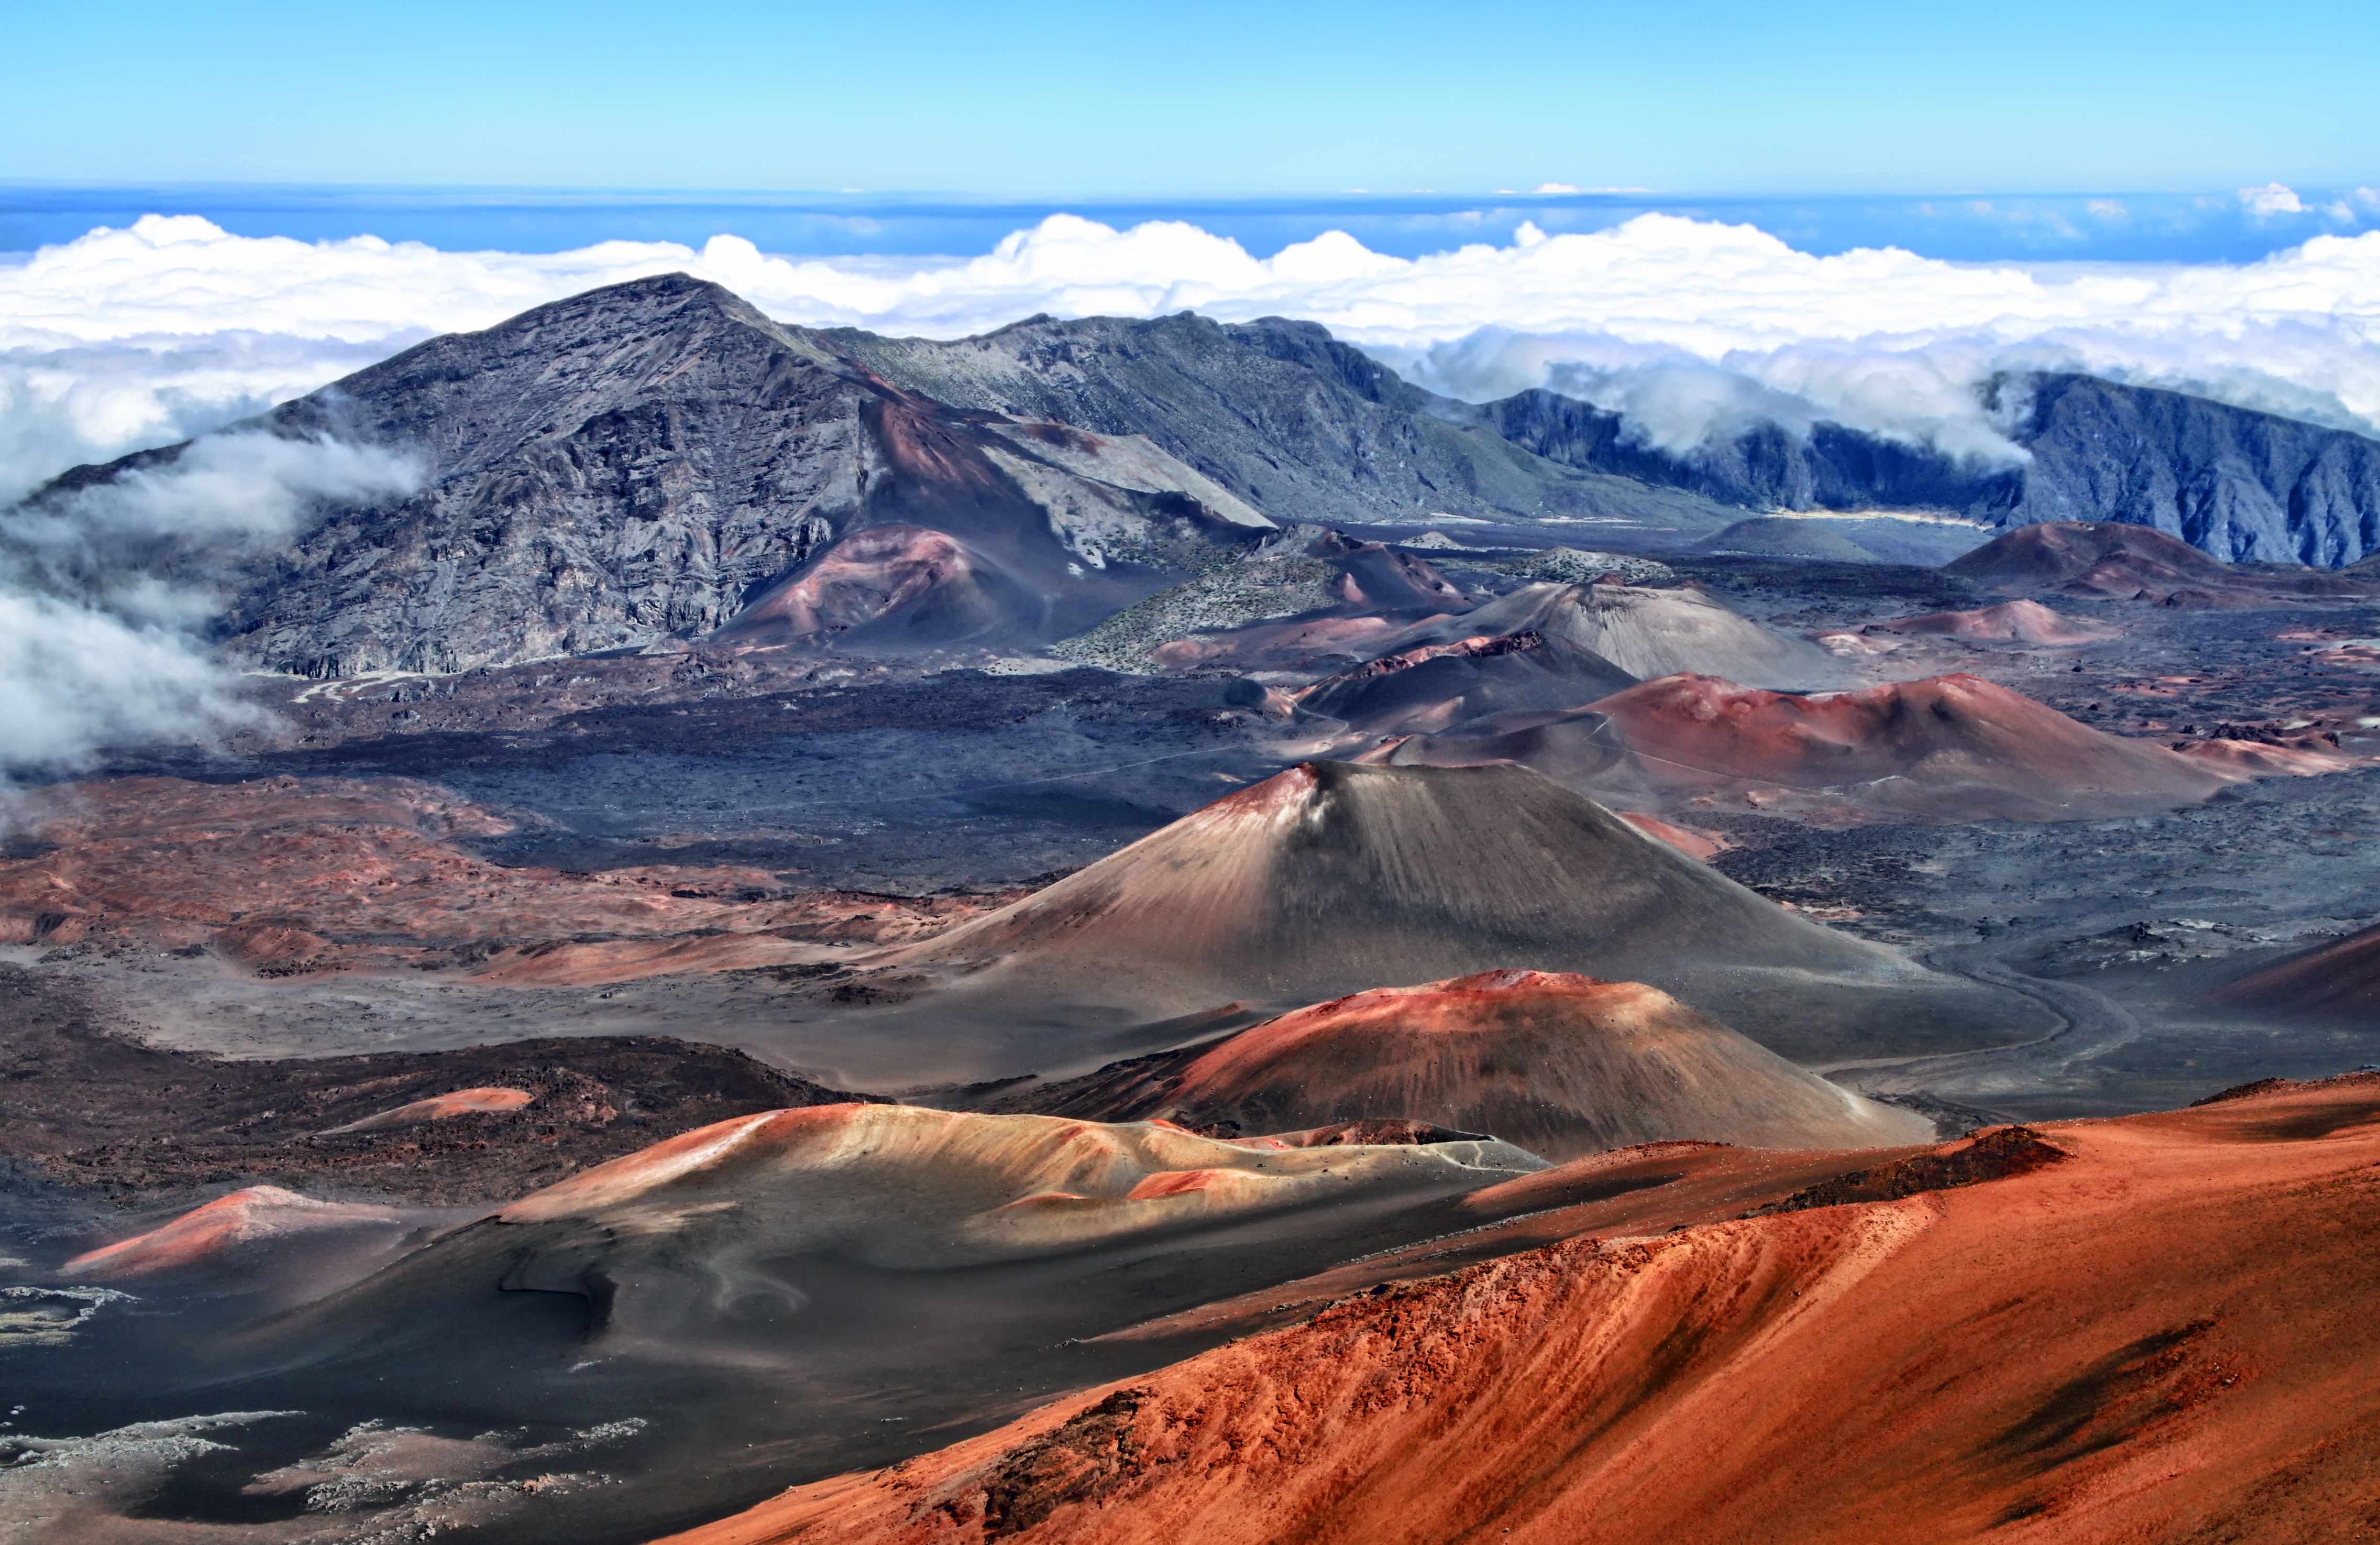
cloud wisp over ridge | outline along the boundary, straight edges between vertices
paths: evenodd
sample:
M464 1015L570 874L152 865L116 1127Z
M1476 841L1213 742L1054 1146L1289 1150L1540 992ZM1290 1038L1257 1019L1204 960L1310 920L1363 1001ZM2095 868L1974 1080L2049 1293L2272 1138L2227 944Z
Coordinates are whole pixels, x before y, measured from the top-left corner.
M113 482L64 493L0 514L0 787L12 773L69 772L106 747L201 739L258 716L254 705L237 691L237 673L214 657L207 637L223 603L218 587L239 564L290 534L317 501L352 502L399 497L419 486L419 470L400 453L316 439L286 439L252 432L203 436L168 465L133 469Z

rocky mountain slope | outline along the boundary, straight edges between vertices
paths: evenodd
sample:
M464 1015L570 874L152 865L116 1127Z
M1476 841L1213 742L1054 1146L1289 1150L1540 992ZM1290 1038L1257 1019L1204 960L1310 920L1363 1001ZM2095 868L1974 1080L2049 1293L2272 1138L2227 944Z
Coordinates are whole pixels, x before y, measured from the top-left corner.
M820 343L903 387L955 406L1069 423L1097 433L1142 435L1278 519L1372 523L1446 513L1472 517L1604 516L1698 532L1725 524L1729 515L1704 499L1622 471L1551 460L1506 435L1468 406L1418 388L1316 323L1276 318L1226 325L1186 312L1153 320L1034 318L978 337L945 342L837 330L816 335Z
M877 624L876 648L970 642L1014 648L1060 639L1181 578L1180 551L1270 530L1263 516L1149 444L953 409L881 383L713 285L671 274L601 289L529 311L481 333L442 336L273 411L252 426L284 438L325 437L390 448L419 462L419 491L379 503L318 504L288 539L252 554L225 579L224 640L237 656L277 669L321 676L389 668L440 670L625 648L707 634L783 590L859 532L901 528L844 560L832 594L780 609L772 637L806 622L822 637ZM41 497L56 503L137 468L169 469L177 448L68 473Z
M419 474L411 492L310 497L291 529L260 536L233 556L83 536L93 594L159 583L220 596L219 639L245 663L315 676L388 669L444 671L723 636L739 643L836 643L874 652L1036 649L1075 635L1295 523L1595 518L1634 529L1633 541L1688 547L1730 525L1741 507L1936 507L2002 526L2089 518L2157 529L2223 559L2344 566L2380 545L2380 442L2193 398L2074 376L2007 378L1992 387L2028 465L1987 468L1823 424L1805 436L1768 424L1677 456L1639 444L1616 414L1538 391L1478 408L1423 391L1310 322L1041 318L953 343L781 326L717 285L667 274L589 292L477 333L439 337L240 426L289 441L338 440L398 454ZM67 473L34 502L73 527L86 494L173 474L188 447L170 447Z
M1677 487L1719 502L1758 509L1930 509L1954 512L2004 526L2070 520L2117 521L2156 528L2220 558L2342 566L2380 550L2380 441L2167 390L2126 385L2076 373L2004 376L1988 385L1986 401L2030 459L2020 465L1973 463L1828 422L1803 435L1768 422L1677 455L1633 436L1621 414L1541 390L1488 404L1481 414L1504 437L1557 462Z

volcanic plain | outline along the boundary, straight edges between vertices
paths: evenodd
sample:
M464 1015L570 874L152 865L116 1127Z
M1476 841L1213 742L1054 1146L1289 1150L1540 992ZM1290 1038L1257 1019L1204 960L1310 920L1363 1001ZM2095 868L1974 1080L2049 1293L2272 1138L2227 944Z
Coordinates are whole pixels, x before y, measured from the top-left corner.
M717 288L675 276L602 291L400 355L246 432L371 436L421 458L417 493L315 514L285 550L217 576L245 718L205 744L126 745L12 787L0 845L0 1539L140 1542L1144 1540L2361 1539L2380 1513L2369 1373L2380 1049L2380 578L2276 561L2284 526L2226 558L2183 519L2034 520L1995 481L1961 504L1798 508L1575 430L1581 404L1451 404L1302 324L1036 322L956 346L783 327ZM173 448L64 477L33 507L69 521L81 490L171 470Z

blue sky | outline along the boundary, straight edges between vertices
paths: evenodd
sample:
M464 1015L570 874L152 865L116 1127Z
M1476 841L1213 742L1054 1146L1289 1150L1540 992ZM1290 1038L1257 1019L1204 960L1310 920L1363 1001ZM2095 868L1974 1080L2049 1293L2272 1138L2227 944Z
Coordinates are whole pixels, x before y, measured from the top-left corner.
M159 184L207 181L690 189L930 190L1026 198L1341 192L1476 194L1547 184L1775 194L2226 189L2270 181L2332 189L2380 182L2380 7L2366 4L1902 3L1368 4L1229 0L1123 6L1067 0L904 4L323 4L6 0L0 180Z

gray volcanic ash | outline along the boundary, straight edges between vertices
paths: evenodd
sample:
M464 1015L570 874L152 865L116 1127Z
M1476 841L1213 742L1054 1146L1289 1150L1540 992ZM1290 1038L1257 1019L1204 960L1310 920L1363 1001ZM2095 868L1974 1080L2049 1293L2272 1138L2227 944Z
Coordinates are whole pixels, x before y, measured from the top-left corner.
M2216 989L2216 999L2259 1016L2363 1022L2380 1021L2380 927L2369 928L2257 967Z
M1533 632L1602 660L1639 680L1688 672L1713 675L1781 690L1839 686L1845 678L1842 664L1814 645L1755 623L1706 591L1692 587L1658 589L1610 583L1571 585L1532 583L1457 618L1427 623L1384 640L1381 653L1463 638Z
M1951 1009L1937 993L1978 1003L1886 949L1828 930L1759 897L1551 781L1517 765L1448 769L1309 762L1220 800L1033 895L887 958L910 971L946 974L951 985L911 1010L919 1023L1079 1023L1095 1014L1112 1022L1187 1013L1220 1003L1302 1004L1412 977L1457 977L1519 965L1654 983L1788 1053L1929 1041ZM1997 1038L1972 1019L1963 1033Z
M1925 1141L1934 1132L1931 1121L1840 1090L1649 986L1540 971L1501 971L1406 988L1377 989L1296 1011L1238 1033L1187 1064L1137 1115L1161 1116L1195 1127L1264 1132L1396 1115L1495 1136L1556 1161L1645 1142L1694 1138L1770 1149L1852 1148Z
M1337 719L1356 729L1377 732L1425 732L1497 713L1570 707L1632 686L1635 679L1604 658L1526 630L1411 648L1351 667L1296 694L1296 706L1308 713Z

